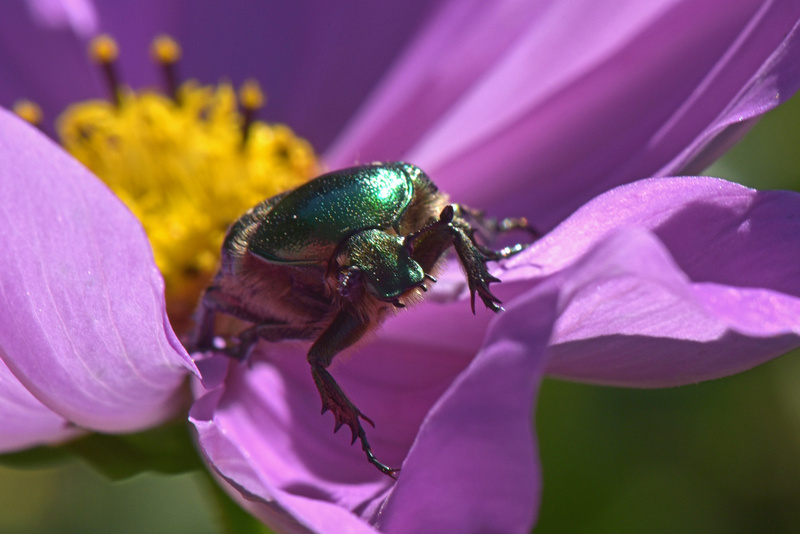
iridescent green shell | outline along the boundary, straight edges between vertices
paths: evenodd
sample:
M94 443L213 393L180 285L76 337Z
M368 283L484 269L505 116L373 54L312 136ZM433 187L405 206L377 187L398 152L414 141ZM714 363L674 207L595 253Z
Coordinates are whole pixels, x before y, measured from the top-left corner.
M309 264L327 261L341 242L358 231L368 229L386 229L396 226L412 199L414 192L414 179L421 171L413 165L402 163L352 168L325 174L299 187L280 200L265 216L254 233L249 243L250 252L269 262L293 264Z

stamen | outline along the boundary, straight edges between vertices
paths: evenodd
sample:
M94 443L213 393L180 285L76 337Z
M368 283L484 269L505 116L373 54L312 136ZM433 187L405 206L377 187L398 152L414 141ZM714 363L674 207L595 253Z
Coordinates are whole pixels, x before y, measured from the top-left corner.
M111 37L107 35L101 35L96 37L90 42L89 53L91 59L100 65L109 87L112 99L117 107L121 105L120 87L119 78L116 69L115 64L118 57L118 47L116 41Z
M253 79L249 79L244 82L239 91L239 99L242 109L243 120L242 129L242 146L245 146L249 137L251 126L255 118L257 111L263 107L265 103L265 97L257 81Z
M20 100L14 103L13 108L14 113L24 120L40 129L43 121L43 114L41 108L34 102L27 100Z
M167 94L178 103L178 87L176 69L176 65L181 56L181 48L175 40L166 35L162 35L155 38L151 46L151 52L153 57L162 67Z

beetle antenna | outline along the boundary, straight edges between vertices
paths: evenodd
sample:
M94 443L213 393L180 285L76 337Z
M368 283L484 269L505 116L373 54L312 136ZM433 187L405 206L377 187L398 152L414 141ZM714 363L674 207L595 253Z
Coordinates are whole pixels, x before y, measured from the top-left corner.
M431 281L431 282L436 283L437 281L437 279L433 276L427 273L424 273L424 277Z
M398 300L400 299L396 299L390 302L397 308L401 308L399 309L405 308L405 305Z
M417 232L409 234L403 238L403 246L405 247L409 254L413 253L413 242L441 226L446 226L452 222L454 215L454 209L452 205L448 204L442 211L439 217L439 219L429 224Z

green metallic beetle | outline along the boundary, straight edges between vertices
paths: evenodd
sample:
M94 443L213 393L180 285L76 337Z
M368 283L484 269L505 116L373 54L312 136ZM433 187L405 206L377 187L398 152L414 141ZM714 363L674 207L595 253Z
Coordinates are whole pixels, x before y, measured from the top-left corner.
M322 413L330 409L335 417L335 432L345 423L352 430L352 442L359 438L369 461L384 473L392 476L397 472L375 458L360 420L375 424L353 405L326 369L336 354L357 342L397 309L419 299L427 289L425 281L436 282L432 272L453 246L466 273L473 312L476 292L489 310L501 311L500 302L489 290L489 283L500 281L487 271L486 261L503 259L524 249L520 244L495 252L478 243L475 235L523 228L536 235L524 219L485 220L480 212L450 203L420 168L405 162L354 167L325 174L291 191L272 197L248 211L230 227L223 245L220 270L202 298L191 348L204 351L214 348L216 312L222 312L253 324L234 338L224 349L231 356L244 360L260 338L270 342L292 339L314 340L306 357L322 401Z

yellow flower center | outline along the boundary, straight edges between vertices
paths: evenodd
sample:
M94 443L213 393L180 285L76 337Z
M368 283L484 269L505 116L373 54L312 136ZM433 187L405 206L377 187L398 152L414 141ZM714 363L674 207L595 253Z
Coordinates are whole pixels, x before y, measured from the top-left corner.
M58 120L57 129L64 147L110 186L141 221L152 244L155 260L165 279L167 306L174 327L179 331L185 329L202 290L208 285L216 270L220 247L228 226L245 211L262 200L303 183L317 174L317 164L312 147L284 125L270 125L254 120L255 113L263 104L265 98L255 82L247 82L240 90L241 112L232 85L202 86L191 81L176 87L173 67L181 55L178 44L163 36L154 41L153 54L165 70L169 96L152 91L133 91L119 85L114 68L117 46L109 37L101 37L92 42L92 56L102 67L111 85L114 101L87 101L70 106Z

